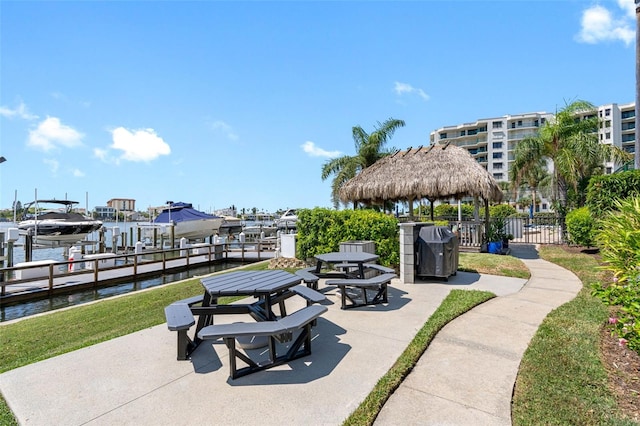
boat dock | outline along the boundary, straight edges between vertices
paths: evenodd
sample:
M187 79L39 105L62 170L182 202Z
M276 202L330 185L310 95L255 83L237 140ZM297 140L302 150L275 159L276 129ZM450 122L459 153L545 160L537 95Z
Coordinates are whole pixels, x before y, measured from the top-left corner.
M188 247L159 250L145 250L125 254L107 253L90 254L82 257L71 257L66 261L43 260L18 264L12 267L0 268L0 305L9 304L90 288L104 286L133 281L188 269L195 266L205 266L211 264L232 261L251 263L276 257L276 245L274 241L261 242L226 244L195 244Z

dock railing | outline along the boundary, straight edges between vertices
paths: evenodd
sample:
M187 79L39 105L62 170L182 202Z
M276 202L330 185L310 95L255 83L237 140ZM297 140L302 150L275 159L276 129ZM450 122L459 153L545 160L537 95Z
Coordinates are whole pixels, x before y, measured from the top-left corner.
M57 261L48 260L31 262L27 265L0 268L0 305L4 300L27 299L29 293L68 291L70 287L88 287L135 280L145 277L162 275L169 272L187 269L191 266L201 266L217 262L232 261L246 262L263 260L271 257L276 245L275 241L256 241L258 242L205 244L199 244L188 247L165 249L147 249L137 252L127 250L123 253L106 253L75 260ZM69 284L69 276L77 277L73 284Z

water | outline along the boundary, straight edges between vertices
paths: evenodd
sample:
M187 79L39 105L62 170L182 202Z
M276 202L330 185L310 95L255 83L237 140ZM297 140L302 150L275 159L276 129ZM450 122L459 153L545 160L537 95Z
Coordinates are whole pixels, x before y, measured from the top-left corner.
M58 295L48 298L30 301L12 305L0 307L0 322L8 321L62 308L85 303L135 291L212 273L241 266L242 262L225 262L206 266L192 267L185 271L137 281L130 283L126 283L86 290L82 290L67 294Z
M126 283L86 290L81 290L68 294L58 295L48 298L25 302L13 305L0 307L0 322L8 321L62 308L85 303L173 282L241 266L242 262L224 262L205 266L193 267L186 271L163 275L158 277L145 279L130 283ZM39 248L33 250L33 260L41 260L50 259L58 261L66 260L68 248L62 247L54 248ZM14 264L24 261L25 256L23 237L15 244L14 253ZM122 233L126 232L128 237L129 233L136 230L136 223L104 223L107 228L119 227ZM5 231L9 228L14 228L16 224L9 222L0 222L0 232ZM87 240L98 241L97 235L88 235ZM106 237L107 248L111 246L110 238Z

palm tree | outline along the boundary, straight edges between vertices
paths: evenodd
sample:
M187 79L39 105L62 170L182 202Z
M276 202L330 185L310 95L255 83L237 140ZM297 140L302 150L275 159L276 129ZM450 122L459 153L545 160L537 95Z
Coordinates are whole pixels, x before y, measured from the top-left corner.
M322 166L322 180L326 180L330 175L334 175L331 194L334 207L338 208L339 202L339 191L343 184L355 176L359 172L372 165L378 160L383 157L390 154L393 150L385 150L385 143L392 137L396 129L405 126L405 121L396 119L390 118L383 123L378 122L377 126L373 132L369 134L363 130L359 125L352 128L352 135L355 143L356 155L352 156L345 155L328 161Z
M561 225L564 231L564 218L567 212L567 195L570 188L577 190L579 182L595 174L604 161L612 160L619 162L629 158L628 154L614 146L599 143L598 136L599 121L596 107L587 101L577 100L569 104L556 113L555 118L544 123L537 135L523 139L518 144L512 166L520 177L531 175L531 169L540 168L540 159L552 162L553 199L554 207L560 216Z
M514 163L509 171L509 179L512 183L514 188L526 186L531 192L532 208L532 212L536 212L536 207L537 193L540 188L549 186L551 177L547 169L547 164L545 158L539 158L531 163L527 163L523 168L521 164ZM521 154L520 151L528 148L523 144L516 145L515 154L516 159Z

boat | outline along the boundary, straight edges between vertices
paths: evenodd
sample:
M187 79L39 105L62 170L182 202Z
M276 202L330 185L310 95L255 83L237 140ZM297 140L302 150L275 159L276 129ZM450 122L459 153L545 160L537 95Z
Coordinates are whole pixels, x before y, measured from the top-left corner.
M243 221L239 218L231 216L224 216L223 221L219 228L219 235L229 235L238 234L242 232L243 226Z
M276 220L276 225L278 229L295 229L297 224L297 209L288 209L281 215L279 219Z
M24 205L24 213L17 226L22 233L32 235L35 243L43 244L50 243L73 243L81 241L89 234L101 228L103 224L102 221L88 217L74 210L78 203L77 201L49 199L39 199Z
M263 235L265 237L271 237L276 236L278 228L276 226L264 225L258 224L260 225L247 225L242 228L242 232L246 235L247 238L251 238L256 239Z
M171 237L171 226L174 226L173 236L177 239L183 238L192 239L203 239L213 235L218 232L224 221L224 217L208 214L197 210L189 203L177 202L171 204L162 210L160 214L153 220L152 225L159 226L162 231L162 236L167 237Z

